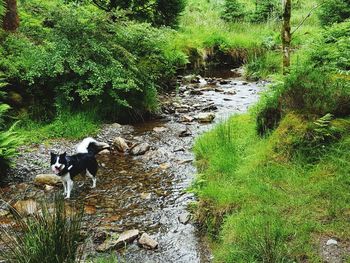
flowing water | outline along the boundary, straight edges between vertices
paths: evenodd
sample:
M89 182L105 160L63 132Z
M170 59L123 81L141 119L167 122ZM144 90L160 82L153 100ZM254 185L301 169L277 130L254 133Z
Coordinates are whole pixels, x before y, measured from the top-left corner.
M97 139L104 141L112 141L115 136L120 136L134 143L140 142L146 142L152 147L146 154L136 157L114 151L110 154L97 156L101 167L98 174L97 189L89 189L90 181L78 177L70 202L83 202L85 207L85 229L92 237L88 249L90 254L94 254L94 247L98 245L93 237L104 231L120 233L130 229L137 229L148 234L160 244L156 250L149 250L139 247L136 242L117 252L123 262L211 262L211 256L206 245L192 220L187 224L179 223L179 216L187 213L186 209L190 203L195 201L194 195L186 191L193 181L196 171L193 163L194 157L191 150L196 137L217 123L228 118L232 114L245 112L250 105L257 101L259 92L264 84L253 82L246 82L236 77L229 70L222 76L212 76L216 73L212 72L210 78L201 78L193 84L182 84L178 94L172 94L162 98L164 105L162 118L131 126L105 125ZM11 182L4 185L0 190L2 198L11 203L15 200L41 200L43 196L49 194L41 188L35 187L31 181L34 176L30 175L21 182ZM62 143L57 142L47 145L36 145L21 155L18 161L25 160L29 155L38 157L37 163L24 165L33 165L35 171L48 172L48 152L55 146L59 151ZM188 122L181 122L184 115L193 116L199 113L208 111L215 113L214 123L208 124L203 124L196 121ZM0 221L4 226L11 225L11 218L4 207L0 207ZM66 142L62 145L72 148L73 143Z

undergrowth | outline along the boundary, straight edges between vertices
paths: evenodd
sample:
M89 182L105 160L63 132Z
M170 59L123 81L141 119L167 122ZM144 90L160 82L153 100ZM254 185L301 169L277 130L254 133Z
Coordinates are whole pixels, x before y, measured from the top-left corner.
M0 238L4 243L6 248L0 252L0 257L10 262L17 263L36 263L40 262L47 263L73 263L78 260L82 252L78 248L81 243L82 239L80 232L83 212L75 206L67 207L62 197L56 197L52 206L48 202L44 202L39 206L40 211L30 217L25 218L14 210L13 211L18 228L14 229L0 228L1 233Z

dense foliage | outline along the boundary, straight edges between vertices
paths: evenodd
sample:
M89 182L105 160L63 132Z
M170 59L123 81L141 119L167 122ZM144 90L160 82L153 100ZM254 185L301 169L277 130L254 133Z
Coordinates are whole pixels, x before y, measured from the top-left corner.
M349 116L350 112L350 83L349 79L350 69L350 44L348 40L350 36L350 21L336 24L331 28L325 30L319 40L315 41L308 51L303 54L303 60L292 66L290 74L286 76L284 82L274 85L268 98L261 101L262 106L258 115L258 130L261 132L274 127L283 113L290 111L299 111L310 116L322 116L329 113L337 117L342 117Z
M9 128L4 119L8 119L6 114L10 108L10 106L1 102L4 98L5 94L6 93L1 91L7 84L4 79L2 74L0 74L0 176L4 175L4 173L9 167L11 163L13 157L17 156L17 148L21 142L21 140L17 133L13 131L14 125Z
M350 18L350 2L347 0L326 0L328 1L324 1L320 7L319 16L322 25L328 25L328 26L334 23L337 23L342 22L349 18Z
M221 16L225 21L230 22L235 22L243 20L247 22L257 23L266 22L269 20L274 20L279 18L279 13L281 9L279 2L275 0L271 1L272 0L266 0L254 1L255 7L254 9L247 9L246 4L250 1L236 0L224 0L224 6L223 11Z
M226 0L224 4L224 8L222 13L221 15L222 19L223 19L228 22L235 22L243 20L245 14L244 13L245 11L243 6L242 3L237 0Z
M126 15L131 19L136 20L143 22L147 22L151 23L156 26L169 26L176 27L178 24L178 18L181 13L184 9L186 4L185 0L143 0L136 0L128 1L124 0L120 1L112 0L113 1L99 0L93 0L91 1L104 11L110 12L114 10L119 9L124 10Z
M138 24L126 21L112 22L105 12L99 10L91 5L84 5L64 4L59 1L31 1L23 3L21 10L22 23L19 34L14 34L3 36L0 52L0 67L5 73L17 92L26 98L31 107L30 114L37 119L48 120L59 114L63 111L94 108L103 118L116 119L126 112L135 112L141 114L146 111L155 111L157 107L157 89L169 83L175 71L177 62L184 63L176 55L166 51L167 39L173 32L166 30L155 29L147 24Z

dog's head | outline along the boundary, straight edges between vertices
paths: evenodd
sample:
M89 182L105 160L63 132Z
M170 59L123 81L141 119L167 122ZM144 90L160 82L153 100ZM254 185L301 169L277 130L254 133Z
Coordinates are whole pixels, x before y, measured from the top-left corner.
M66 154L66 152L62 154L56 154L51 152L51 167L52 171L56 174L60 173L67 165Z

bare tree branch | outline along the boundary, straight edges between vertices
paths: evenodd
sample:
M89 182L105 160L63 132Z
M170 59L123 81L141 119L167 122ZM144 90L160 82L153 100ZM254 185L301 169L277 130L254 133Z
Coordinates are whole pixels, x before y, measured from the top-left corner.
M306 17L303 18L303 19L292 32L291 35L293 35L305 22L312 14L314 10L315 10L321 6L326 2L324 1L321 2L321 3L313 7L309 12Z

